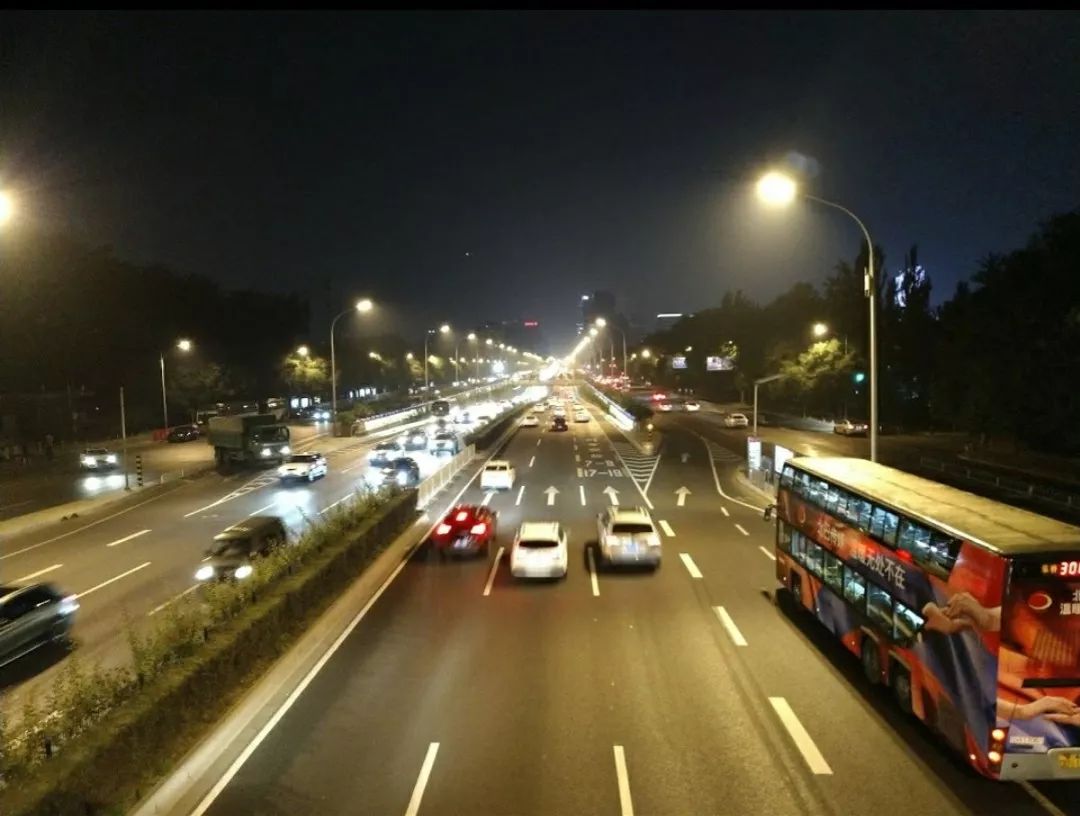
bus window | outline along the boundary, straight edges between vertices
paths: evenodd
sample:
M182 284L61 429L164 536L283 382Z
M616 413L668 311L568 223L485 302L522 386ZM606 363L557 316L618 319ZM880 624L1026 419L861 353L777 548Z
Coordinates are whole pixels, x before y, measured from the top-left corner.
M928 568L941 574L945 577L951 572L960 548L960 542L952 537L937 531L932 531L928 555L929 559Z
M830 485L826 496L825 505L825 509L830 513L835 513L836 511L838 500L842 491L834 485Z
M823 552L821 547L809 540L805 540L806 552L806 564L809 570L816 575L820 576L822 572L822 558Z
M865 614L866 580L859 574L846 566L844 569L844 596L847 601L855 606L859 612Z
M855 513L855 522L862 530L869 530L873 506L870 502L860 497L854 497Z
M785 466L783 470L781 481L781 486L785 488L790 488L793 481L793 469L789 466Z
M794 488L796 493L804 498L808 497L810 477L804 472L800 471L795 473L794 484Z
M789 552L791 551L792 531L791 527L785 523L782 522L778 524L777 545L780 549Z
M845 490L837 488L837 494L836 513L838 518L848 522L852 522L850 507L850 502L852 502L852 497Z
M913 610L897 601L895 605L894 630L893 635L896 640L902 642L910 642L924 625L924 619Z
M870 533L884 541L891 546L895 544L896 533L899 522L898 516L890 510L879 506L875 506L871 520Z
M842 589L843 578L842 575L842 563L839 559L829 552L825 551L823 554L823 577L827 585L839 593Z
M886 590L870 582L867 591L867 615L887 631L891 632L893 628L893 619L892 598Z
M902 551L906 552L914 558L916 551L916 532L919 525L909 520L905 519L901 522L897 542L897 548Z
M806 552L805 551L805 537L799 532L793 529L791 539L791 554L797 561L805 565Z
M823 480L812 478L810 481L808 498L815 504L820 507L824 508L826 504L826 500L829 488L829 484Z

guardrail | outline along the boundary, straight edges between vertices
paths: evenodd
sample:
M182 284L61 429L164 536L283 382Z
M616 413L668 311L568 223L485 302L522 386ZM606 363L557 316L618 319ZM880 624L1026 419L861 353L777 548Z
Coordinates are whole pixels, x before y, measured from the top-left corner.
M419 484L417 490L417 507L423 507L448 484L455 478L457 474L471 462L475 456L475 449L474 445L469 445L453 457Z
M355 420L351 429L351 436L360 436L383 427L428 414L432 403L444 397L440 397L410 407ZM496 389L506 387L513 384L503 381L499 381L495 383L487 383L447 395L444 399L467 399L484 392L490 393Z
M981 468L946 462L929 457L920 457L919 464L924 468L938 472L959 480L992 487L1005 493L1076 512L1080 510L1080 495L1043 485L1036 484Z
M596 399L606 407L609 415L614 423L625 431L630 431L635 428L636 422L633 416L619 405L593 386L592 384L586 381L584 386L592 393Z

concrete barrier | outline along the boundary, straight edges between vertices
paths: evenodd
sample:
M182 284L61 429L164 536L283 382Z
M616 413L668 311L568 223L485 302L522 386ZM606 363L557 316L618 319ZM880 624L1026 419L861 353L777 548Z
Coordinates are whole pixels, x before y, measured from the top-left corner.
M417 507L422 508L455 478L461 470L470 464L475 457L475 449L474 445L468 445L465 449L454 456L419 484L417 491Z

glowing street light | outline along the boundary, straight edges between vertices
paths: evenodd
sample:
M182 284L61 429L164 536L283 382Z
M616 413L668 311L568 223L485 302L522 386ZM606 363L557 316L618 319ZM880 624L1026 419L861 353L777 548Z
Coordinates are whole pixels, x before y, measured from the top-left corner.
M300 345L296 350L297 355L304 358L308 357L310 353L310 348L306 345Z
M9 193L0 190L0 225L3 225L13 218L15 210L14 200Z
M607 326L607 320L603 317L598 317L595 322L595 326L599 328L603 328Z
M652 353L648 348L642 350L641 355L642 359L648 359L652 357Z
M381 355L375 351L369 351L368 355L370 359L377 360L382 360Z
M436 330L431 329L425 332L424 351L425 367L424 365L425 391L430 387L428 363L433 355L429 355L428 348L428 341L431 334L435 334ZM437 333L445 336L451 332L451 328L449 324L445 323L438 326Z
M335 337L334 333L336 324L339 319L354 311L360 314L370 313L374 307L372 300L365 298L357 301L352 308L344 310L332 319L330 329L331 369L332 399L332 406L331 410L333 427L333 434L337 434L336 411L336 360Z
M161 381L162 389L163 413L164 427L167 431L169 427L168 416L166 387L165 364L165 359L163 351L159 356L160 362ZM194 346L190 339L182 338L176 342L176 348L182 352L190 352Z
M365 313L370 312L373 308L373 302L369 299L364 298L358 301L355 305L356 310L361 313Z
M793 201L798 191L796 183L791 177L776 171L765 174L757 183L756 190L759 199L770 206L786 206Z
M819 338L824 337L829 331L827 324L820 322L815 322L812 327L812 332L814 337Z

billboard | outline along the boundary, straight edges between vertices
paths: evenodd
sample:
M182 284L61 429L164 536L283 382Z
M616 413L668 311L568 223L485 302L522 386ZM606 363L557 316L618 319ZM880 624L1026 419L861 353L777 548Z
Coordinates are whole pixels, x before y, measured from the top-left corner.
M671 367L674 369L687 369L687 364L686 357L683 355L676 355L671 358Z
M730 371L735 369L735 362L733 357L709 356L706 359L706 367L707 371Z
M761 451L762 445L760 437L749 436L747 439L747 447L749 470L761 470Z

